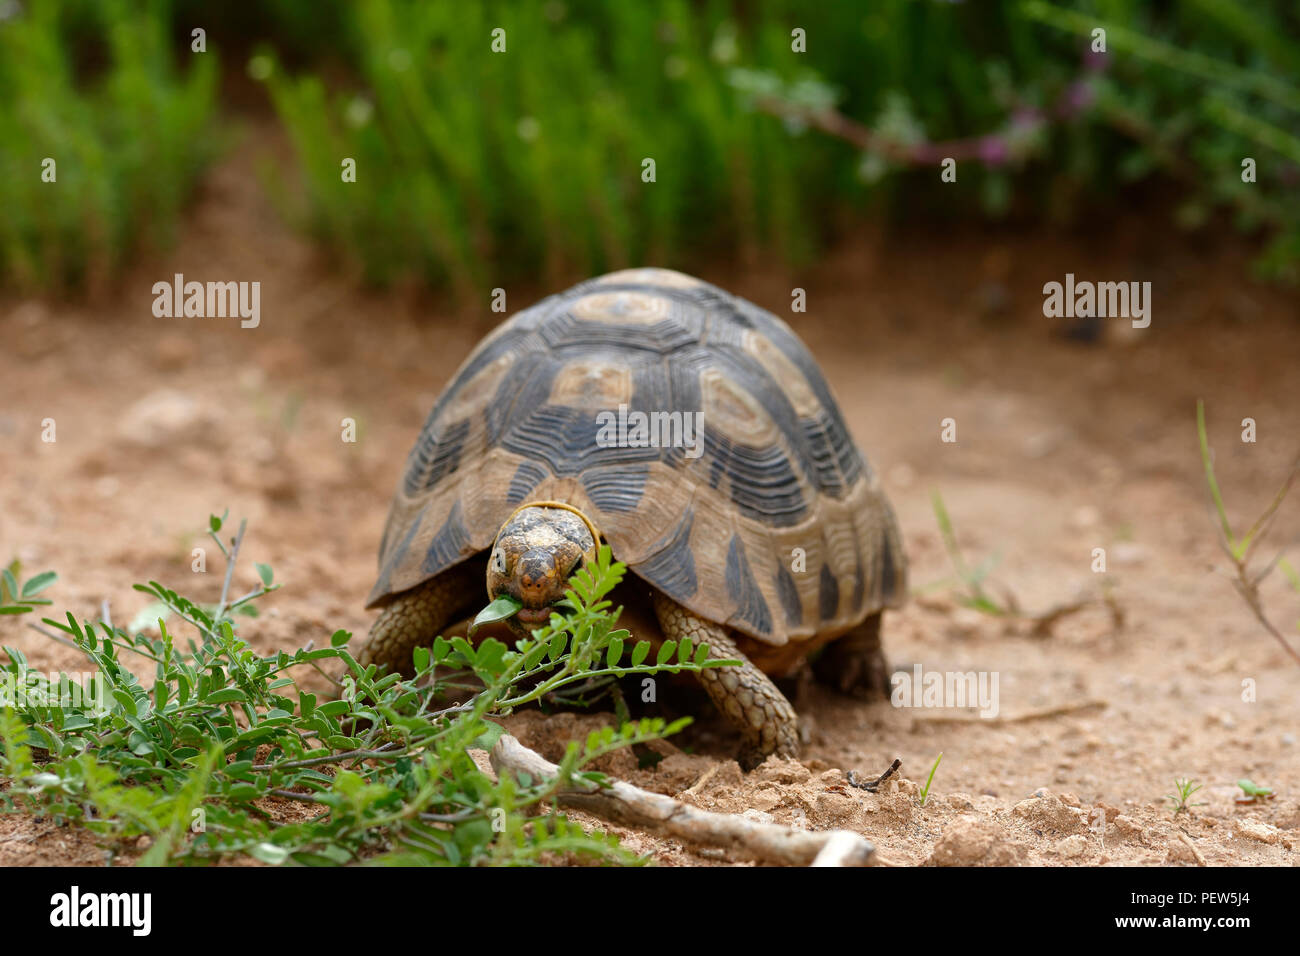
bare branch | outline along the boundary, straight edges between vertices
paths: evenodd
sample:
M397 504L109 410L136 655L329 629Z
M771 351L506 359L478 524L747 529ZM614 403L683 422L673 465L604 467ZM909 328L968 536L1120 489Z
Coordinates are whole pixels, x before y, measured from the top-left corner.
M861 866L873 863L874 845L859 834L843 830L815 832L774 824L760 823L738 816L705 811L660 794L649 792L617 780L603 788L593 783L576 781L571 788L559 791L558 803L595 814L615 822L707 846L719 847L744 858L788 865ZM555 778L559 768L509 735L502 735L489 755L495 772L526 773L534 779Z
M228 600L233 573L246 529L247 520L245 519L240 522L240 527L227 559L225 575L219 603L216 612L213 616L214 626L217 626L227 610Z

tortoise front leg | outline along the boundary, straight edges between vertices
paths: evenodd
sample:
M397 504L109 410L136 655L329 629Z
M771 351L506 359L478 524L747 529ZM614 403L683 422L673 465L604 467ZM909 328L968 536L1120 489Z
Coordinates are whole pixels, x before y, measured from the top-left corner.
M813 670L820 681L847 695L868 698L883 695L887 700L891 692L890 672L883 654L880 636L881 628L881 612L876 612L846 634L827 645L822 654L813 664Z
M408 678L414 675L413 652L417 646L430 645L442 630L470 610L483 594L482 574L474 574L472 569L461 566L449 570L422 584L396 595L381 610L371 629L367 642L355 656L362 668L370 664L384 665Z
M708 643L710 659L739 659L742 665L704 669L698 674L701 682L716 706L742 733L743 741L738 760L745 771L755 768L771 753L795 758L799 752L795 710L769 678L743 655L725 628L701 618L676 602L656 592L654 596L654 607L665 639L681 640L688 638L697 645Z

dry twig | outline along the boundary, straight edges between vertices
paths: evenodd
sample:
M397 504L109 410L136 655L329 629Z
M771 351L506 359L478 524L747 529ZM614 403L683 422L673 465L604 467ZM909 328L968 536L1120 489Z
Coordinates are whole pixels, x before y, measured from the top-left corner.
M901 759L895 758L889 767L877 778L873 781L859 782L855 771L848 771L848 783L852 786L874 793L878 791L879 786L901 768Z
M774 824L755 822L736 815L714 813L616 780L606 787L575 781L573 788L559 791L558 801L562 805L589 812L617 823L707 846L724 848L733 855L753 860L789 865L860 866L871 864L875 846L859 834L842 830L815 832ZM559 768L509 735L502 735L489 755L496 773L527 774L536 779L555 778Z
M984 718L977 713L965 712L954 714L923 714L913 717L914 721L926 723L986 723L992 725L1024 722L1066 715L1088 710L1105 708L1109 705L1105 700L1095 699L1069 704L1058 705L1011 715Z

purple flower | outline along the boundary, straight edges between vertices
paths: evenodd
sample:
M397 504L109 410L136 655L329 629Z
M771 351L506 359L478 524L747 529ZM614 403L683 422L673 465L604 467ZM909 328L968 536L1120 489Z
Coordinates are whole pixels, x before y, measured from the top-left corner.
M1042 116L1037 108L1022 106L1016 108L1011 115L1011 125L1013 129L1022 130L1036 128L1042 124Z
M1005 140L996 135L989 135L981 138L978 144L978 155L981 161L990 166L1000 166L1009 159L1009 150Z
M1083 112L1092 104L1095 98L1095 92L1091 84L1085 81L1076 81L1068 86L1064 92L1058 105L1058 113L1064 117L1070 117Z

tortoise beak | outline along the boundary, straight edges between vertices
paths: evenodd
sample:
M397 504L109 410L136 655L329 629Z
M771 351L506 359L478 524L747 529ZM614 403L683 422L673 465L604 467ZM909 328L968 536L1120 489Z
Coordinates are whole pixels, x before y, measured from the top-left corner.
M551 613L550 606L541 608L533 608L525 607L520 609L514 617L522 624L527 627L534 627L542 625L548 620Z

